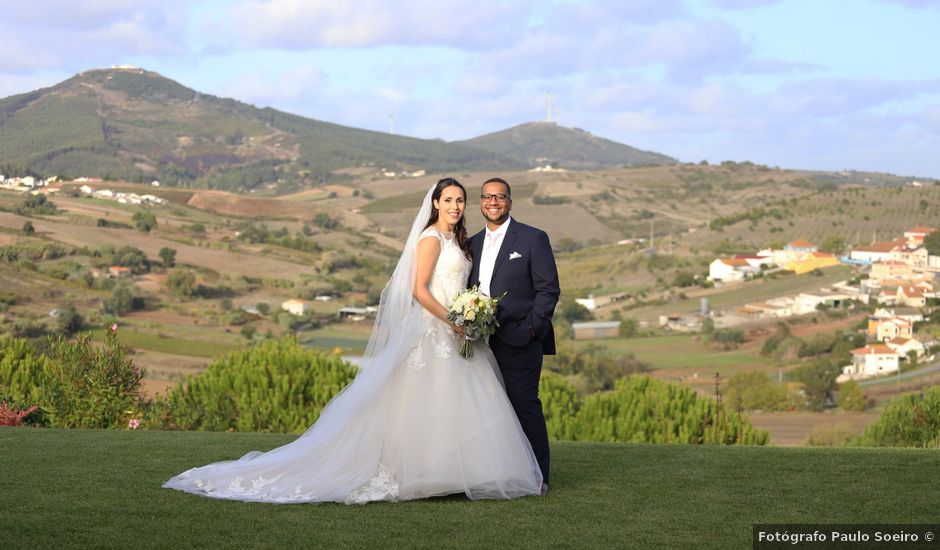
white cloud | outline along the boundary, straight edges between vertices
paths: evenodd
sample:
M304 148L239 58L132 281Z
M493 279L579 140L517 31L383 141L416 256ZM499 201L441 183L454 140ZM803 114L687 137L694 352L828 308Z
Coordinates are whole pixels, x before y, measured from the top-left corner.
M83 2L60 0L39 0L26 2L11 2L4 6L4 15L0 22L0 70L23 71L50 69L61 69L75 72L96 66L128 62L128 57L143 55L185 55L185 15L180 12L181 1L172 0L158 4L141 0L134 1L102 0Z
M724 9L750 9L779 3L783 0L710 0L711 4Z
M227 46L237 48L241 41L272 48L303 49L330 47L368 47L382 45L429 45L478 48L487 48L511 39L524 26L536 0L519 0L512 2L479 3L472 0L419 0L398 3L381 0L242 0L231 6L229 11L210 24L224 31L216 34L228 42Z

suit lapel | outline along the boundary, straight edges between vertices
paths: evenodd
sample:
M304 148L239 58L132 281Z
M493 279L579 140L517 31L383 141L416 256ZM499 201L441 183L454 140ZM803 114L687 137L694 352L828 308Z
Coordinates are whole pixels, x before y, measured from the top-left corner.
M471 270L469 285L471 286L479 284L479 264L482 257L482 245L485 239L485 231L475 235L471 239L470 243L473 260L473 264Z

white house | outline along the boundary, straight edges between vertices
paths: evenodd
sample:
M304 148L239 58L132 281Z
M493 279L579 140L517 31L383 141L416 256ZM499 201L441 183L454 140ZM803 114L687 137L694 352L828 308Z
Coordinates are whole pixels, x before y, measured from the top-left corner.
M749 303L742 307L742 311L747 314L755 316L759 318L784 318L792 316L793 312L790 305L774 305L768 300L767 302L753 303Z
M891 259L892 252L903 249L907 242L904 238L898 240L883 242L877 242L870 245L857 247L850 251L850 259L868 262L874 262L887 260Z
M928 253L926 247L917 245L913 246L908 246L900 248L891 252L890 256L893 260L904 263L913 267L922 268L928 266Z
M924 317L920 310L913 308L877 308L871 316L871 319L875 319L881 321L897 317L910 323L920 322L924 321Z
M896 337L886 342L886 344L902 358L906 358L909 352L914 351L917 357L922 357L925 352L925 347L921 342L913 338Z
M746 259L723 258L718 258L709 265L709 275L708 279L717 282L724 282L743 281L747 276L758 273L760 269L753 267Z
M853 380L888 374L899 371L899 354L885 344L873 344L853 350L852 364L843 367L842 373L837 379L837 383Z
M87 185L83 185L78 189L84 194L89 195L93 193L94 189L90 186L86 184Z
M923 243L927 235L937 230L932 227L914 227L904 232L904 237L910 243L919 245Z
M826 289L821 289L817 291L801 293L795 297L794 301L793 312L798 315L814 312L822 304L831 307L838 307L844 302L849 300L853 297L847 293L834 291Z
M917 308L926 306L926 298L922 290L916 286L910 285L905 285L897 287L896 302L899 305L903 305Z
M311 302L299 299L290 299L285 301L281 305L282 309L287 311L295 315L302 315L311 310Z
M910 338L913 336L913 323L907 321L896 317L891 319L876 322L874 328L875 337L882 343L897 337ZM869 325L869 333L871 333L872 324L870 320Z

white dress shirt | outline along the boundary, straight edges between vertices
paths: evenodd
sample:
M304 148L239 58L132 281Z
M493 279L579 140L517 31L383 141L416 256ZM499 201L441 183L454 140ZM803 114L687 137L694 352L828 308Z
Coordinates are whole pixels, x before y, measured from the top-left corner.
M495 230L491 231L487 225L484 240L480 261L479 272L479 278L480 284L479 291L486 295L490 295L490 285L492 278L499 249L506 234L509 224L513 221L511 216Z

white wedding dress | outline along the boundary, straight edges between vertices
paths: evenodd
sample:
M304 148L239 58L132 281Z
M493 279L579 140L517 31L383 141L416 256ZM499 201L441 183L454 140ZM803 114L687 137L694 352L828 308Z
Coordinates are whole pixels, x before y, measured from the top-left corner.
M281 503L318 502L366 503L372 501L398 501L464 492L470 499L505 498L539 494L542 480L536 459L504 391L494 357L485 343L477 342L470 360L458 355L459 339L447 325L413 302L409 290L407 300L399 296L398 306L383 295L383 306L389 310L380 313L363 367L355 380L329 403L316 423L294 442L267 452L252 452L239 459L191 469L167 481L163 486L214 498ZM441 249L430 283L431 294L447 308L465 285L471 265L453 239L431 227L422 231L417 221L390 288L400 274L413 277L409 248L422 238L438 238Z

